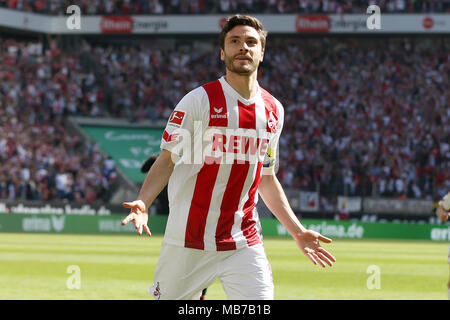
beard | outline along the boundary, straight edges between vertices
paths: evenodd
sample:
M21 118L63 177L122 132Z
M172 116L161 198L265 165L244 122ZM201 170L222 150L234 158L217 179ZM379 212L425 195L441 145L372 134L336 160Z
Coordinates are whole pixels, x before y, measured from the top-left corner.
M224 60L226 68L232 72L236 73L240 75L249 75L256 71L259 65L258 61L251 60L246 60L246 62L242 64L239 60L235 60L235 57L241 54L239 54L232 57L225 54L224 56Z

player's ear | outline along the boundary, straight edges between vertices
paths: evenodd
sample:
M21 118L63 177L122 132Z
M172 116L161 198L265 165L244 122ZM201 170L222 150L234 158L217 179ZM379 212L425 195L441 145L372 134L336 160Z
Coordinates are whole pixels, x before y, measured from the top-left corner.
M220 51L220 57L221 61L224 61L224 49L221 48Z
M262 49L261 53L261 57L260 62L263 62L264 56L265 51L263 47Z

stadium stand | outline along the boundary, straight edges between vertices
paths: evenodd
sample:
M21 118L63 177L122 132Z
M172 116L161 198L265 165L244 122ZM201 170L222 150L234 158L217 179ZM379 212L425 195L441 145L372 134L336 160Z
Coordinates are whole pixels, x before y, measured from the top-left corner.
M450 187L450 66L450 39L445 37L354 38L274 36L269 42L261 69L260 84L281 100L286 109L286 119L280 146L281 162L291 164L280 168L278 176L286 188L319 191L322 196L336 196L339 192L351 196L379 196L403 198L440 199ZM186 92L223 74L223 66L216 51L182 47L183 40L175 40L173 46L164 45L156 39L149 44L133 45L103 44L85 38L81 50L66 50L54 40L44 47L43 42L2 39L0 58L0 156L4 164L0 168L0 199L25 199L82 201L87 202L108 201L116 175L114 164L93 145L64 131L64 118L70 115L124 117L133 121L152 120L166 120L174 106ZM196 42L215 43L216 38L199 38Z
M108 157L104 156L96 146L67 131L64 125L64 117L69 113L76 112L74 97L81 99L89 97L81 95L84 86L78 86L76 67L80 62L55 47L43 54L41 43L6 40L1 42L0 65L0 157L2 165L0 169L0 199L15 200L34 200L49 201L53 200L72 201L83 203L92 203L96 201L108 201L111 196L111 188L117 175L114 164Z
M239 0L235 1L225 0L173 0L169 1L153 0L77 0L73 1L45 0L0 0L0 7L15 9L31 12L58 15L64 15L68 6L72 4L78 5L84 14L91 15L122 15L155 14L225 14L238 12L255 14L312 13L365 13L369 4L377 4L383 12L396 13L450 13L450 0L397 0L393 1L381 0L294 0Z

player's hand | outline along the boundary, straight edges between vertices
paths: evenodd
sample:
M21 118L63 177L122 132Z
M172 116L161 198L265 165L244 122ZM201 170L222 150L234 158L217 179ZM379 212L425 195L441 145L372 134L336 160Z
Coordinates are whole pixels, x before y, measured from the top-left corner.
M334 256L320 246L319 240L324 242L329 243L333 241L328 238L323 236L319 233L315 231L310 230L306 230L295 238L296 242L298 246L302 251L315 265L319 264L323 267L326 267L326 263L331 267L336 260Z
M131 210L129 215L125 219L124 218L120 224L125 225L131 221L133 222L136 229L140 236L144 230L148 236L152 236L150 230L147 224L148 222L148 211L145 204L142 200L136 200L131 202L124 202L123 205L125 208L129 208Z
M450 192L440 201L439 202L438 207L436 211L436 215L443 221L441 222L445 222L449 219L450 213Z
M450 211L445 211L445 210L441 204L437 209L436 211L436 215L440 218L442 222L446 222L449 219L450 215Z

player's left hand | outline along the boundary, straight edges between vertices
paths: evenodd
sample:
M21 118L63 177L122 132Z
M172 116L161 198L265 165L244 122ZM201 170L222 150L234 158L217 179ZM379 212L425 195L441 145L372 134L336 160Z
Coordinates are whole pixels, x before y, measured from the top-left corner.
M336 260L334 256L329 253L328 251L321 247L319 241L322 241L326 243L330 243L333 241L331 239L326 237L315 231L311 230L306 230L296 237L295 239L298 246L302 251L315 265L319 264L323 267L326 267L326 263L331 267Z

